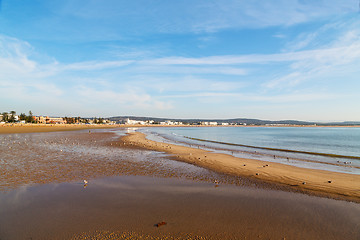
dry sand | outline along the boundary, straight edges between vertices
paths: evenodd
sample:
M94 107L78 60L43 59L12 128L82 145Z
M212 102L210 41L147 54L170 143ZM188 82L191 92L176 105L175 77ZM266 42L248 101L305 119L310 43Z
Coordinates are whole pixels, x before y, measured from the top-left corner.
M226 154L214 153L200 149L196 149L188 147L152 141L147 139L144 133L134 132L122 137L121 141L128 145L135 146L157 151L165 152L173 155L176 159L219 172L232 175L259 179L268 182L278 183L303 189L325 193L333 195L343 196L358 202L360 201L360 175L340 173L331 172L322 170L308 169L276 163L271 163L263 161L257 160L238 158Z
M94 129L113 128L121 126L119 125L88 125L82 124L84 125L68 124L4 124L0 125L0 134L19 133L45 132L66 131L72 131L86 129Z

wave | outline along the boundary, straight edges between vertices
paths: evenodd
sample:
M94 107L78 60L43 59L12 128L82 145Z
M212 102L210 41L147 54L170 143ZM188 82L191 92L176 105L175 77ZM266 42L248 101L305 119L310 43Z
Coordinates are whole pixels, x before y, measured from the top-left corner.
M236 146L245 147L249 148L266 150L275 151L286 152L291 153L295 153L311 155L323 156L335 158L355 159L360 160L360 156L351 156L335 154L328 153L324 153L305 151L298 150L284 149L279 148L263 147L255 146L240 144L230 143L205 139L195 138L186 136L182 136L188 139L205 142L221 144L225 145Z

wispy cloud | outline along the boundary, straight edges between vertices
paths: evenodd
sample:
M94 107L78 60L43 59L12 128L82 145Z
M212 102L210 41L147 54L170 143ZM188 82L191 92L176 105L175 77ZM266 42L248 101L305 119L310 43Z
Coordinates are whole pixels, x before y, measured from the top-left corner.
M291 49L300 49L312 47L318 47L313 50L307 50L297 51L296 53L304 54L304 58L298 58L291 63L288 73L273 79L263 85L270 88L281 87L293 87L304 81L314 81L326 78L329 80L335 77L342 78L348 78L348 76L354 76L355 71L360 73L359 67L360 61L360 21L356 18L352 17L347 21L337 21L325 25L315 32L302 33L297 37L297 41L291 42Z
M109 85L108 80L99 81L98 76L106 73L107 70L116 69L129 65L134 62L133 60L117 61L96 61L65 64L54 61L46 63L41 63L31 58L33 54L33 50L29 43L13 38L1 36L0 41L0 87L1 99L7 99L7 101L22 100L29 100L33 102L44 101L49 103L60 102L65 103L64 98L74 102L75 98L77 103L81 102L85 105L90 102L103 103L111 103L111 105L124 104L140 109L145 109L150 108L162 110L172 109L171 103L160 101L142 91L133 91L130 89L120 91L113 88L113 85ZM97 73L93 77L83 78L81 76L89 71ZM75 85L79 82L83 83L91 85L79 87ZM93 87L102 85L102 91ZM63 86L65 82L69 86ZM1 103L0 107L4 107Z
M234 111L242 102L248 105L271 104L278 105L287 104L334 101L343 98L348 91L352 99L358 99L352 92L359 84L356 77L360 75L360 21L353 18L346 21L329 23L315 31L303 32L291 40L281 51L266 54L196 55L185 57L174 54L148 54L144 56L125 54L94 60L66 63L47 56L43 57L28 42L2 35L0 37L0 99L14 102L27 99L31 102L40 99L51 99L51 101L41 104L52 104L60 102L75 113L78 108L88 112L93 108L109 112L116 108L132 111L144 112L150 109L165 116L170 112L176 112L179 108L187 106L210 111L211 105L222 103ZM339 80L351 83L339 91ZM5 107L4 101L0 101L0 107Z
M123 61L104 61L102 62L98 61L80 62L76 63L68 64L63 65L62 68L63 71L72 70L80 71L85 70L89 70L93 71L94 70L101 70L111 68L117 68L125 66L130 64L134 62L133 60L125 60Z
M12 99L29 99L30 96L35 97L40 92L43 97L55 96L59 96L62 94L62 90L55 84L47 81L46 78L50 74L47 70L48 66L47 64L42 65L36 61L29 58L29 55L33 54L33 49L29 43L13 38L1 35L0 36L0 91L4 99L8 99L9 102Z
M121 92L108 89L104 90L98 90L90 87L82 86L75 86L74 88L78 96L81 96L81 102L95 103L99 101L103 102L107 102L113 106L126 104L130 106L139 108L144 109L151 108L155 110L168 110L174 107L168 102L160 101L148 94L137 91L134 91L130 89L126 91Z
M178 63L172 64L165 60L165 64L163 63L163 59L153 59L149 60L139 61L132 67L134 71L150 73L175 74L174 75L178 74L185 75L204 75L208 74L209 75L213 74L228 75L240 76L247 75L247 69L242 67L236 66L222 66L222 64L212 64L214 65L219 65L210 67L206 66L207 64L182 64ZM193 65L191 66L179 66L181 65ZM196 67L195 65L200 65Z
M35 24L41 24L45 26L57 26L60 31L59 38L69 36L73 39L90 39L94 40L109 39L122 39L126 36L133 35L141 35L151 33L212 33L228 29L261 28L277 26L290 26L301 23L305 23L320 19L331 18L346 13L358 11L358 4L357 0L340 1L336 0L320 1L278 0L267 1L249 0L245 1L229 0L225 2L204 0L200 1L163 1L159 4L152 4L145 0L127 2L111 0L104 3L100 1L62 1L57 3L49 2L47 8L57 12L45 20L50 22L43 23L35 22ZM67 29L60 25L62 19L75 19L74 24L82 31L69 33ZM55 34L53 29L46 29L50 32Z
M317 56L320 58L325 58L334 54L334 52L340 52L347 48L345 47L334 48L320 49L299 51L282 53L272 54L263 54L241 55L215 56L196 58L173 57L169 57L142 61L140 63L144 64L173 65L227 65L250 64L266 64L274 62L290 62L311 59L315 56Z
M205 92L209 91L220 92L236 91L247 85L240 82L234 81L210 79L205 78L201 78L190 76L182 76L162 77L146 78L146 76L139 76L136 80L132 80L130 84L141 86L146 89L151 90L155 93L162 94L166 94L170 93L175 94L181 92Z
M335 0L311 2L294 0L279 0L260 2L255 0L245 1L240 1L232 0L226 2L208 1L195 4L193 7L191 26L193 31L203 32L215 32L223 29L242 28L260 28L274 26L288 26L312 21L317 19L330 17L349 12L357 12L357 4L356 0L339 2ZM199 12L203 13L199 16L195 15Z
M347 33L341 43L337 43L330 48L273 54L241 55L225 56L215 56L195 58L171 57L143 60L96 61L65 64L55 62L43 64L30 59L22 50L25 46L31 48L28 43L15 40L2 38L1 44L2 50L0 58L2 74L0 75L4 82L8 75L18 79L29 77L33 82L35 77L39 86L45 83L44 77L48 77L52 75L64 74L68 71L81 73L85 71L93 71L97 74L105 73L110 74L107 70L115 69L118 74L121 68L129 74L134 75L141 71L139 87L142 81L144 86L151 88L156 87L162 91L178 91L181 89L188 91L194 91L201 89L228 91L236 89L239 83L220 81L214 81L210 79L193 78L192 75L212 74L223 75L234 75L245 76L251 73L247 70L248 64L254 64L258 65L278 63L285 63L289 64L289 73L267 82L262 85L266 87L272 88L282 85L295 85L300 82L325 72L329 69L337 66L344 65L358 61L360 54L359 33L352 30ZM168 77L154 77L153 74L171 74L176 80L170 82ZM109 92L102 92L105 94L100 96L97 92L93 92L94 95L104 99L114 95ZM124 97L130 99L130 97L123 94L121 96L116 95L117 99ZM188 75L187 80L182 77L180 79L175 76L177 75L183 76ZM149 73L149 76L145 76L144 73ZM54 89L54 85L48 89ZM61 91L55 91L59 95Z
M299 103L306 102L310 102L320 100L326 100L335 99L343 96L340 95L321 93L316 92L300 93L282 94L276 95L262 96L258 94L239 93L219 92L199 92L197 93L184 94L176 95L165 95L161 97L162 99L191 98L220 98L223 100L227 98L233 101L241 101L246 103L251 102L256 102L279 103L286 103L295 102Z

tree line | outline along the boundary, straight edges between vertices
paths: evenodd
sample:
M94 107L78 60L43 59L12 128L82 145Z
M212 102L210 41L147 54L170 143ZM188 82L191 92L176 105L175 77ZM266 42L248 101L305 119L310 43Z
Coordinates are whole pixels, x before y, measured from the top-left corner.
M24 121L28 123L35 123L35 119L34 121L32 110L31 112L30 110L28 115L24 114L26 113L21 113L18 117L18 119L16 119L16 111L11 111L8 113L9 112L5 112L1 113L2 117L1 121L13 123L12 122L20 121Z
M27 123L37 123L37 122L34 117L32 111L29 111L28 116L24 113L22 113L18 116L16 115L16 111L12 111L8 112L5 112L1 113L2 117L0 115L0 121L10 123L12 123L20 121L24 121ZM78 117L64 117L65 120L67 124L83 123L88 124L88 123L101 124L106 123L105 119L100 117L98 118L94 117L92 121L89 119Z

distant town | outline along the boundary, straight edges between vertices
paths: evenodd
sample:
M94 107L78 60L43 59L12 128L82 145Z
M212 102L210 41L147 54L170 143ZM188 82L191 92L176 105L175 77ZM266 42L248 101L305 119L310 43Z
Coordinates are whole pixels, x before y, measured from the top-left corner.
M240 124L223 122L207 121L202 121L189 123L189 122L176 121L170 120L162 121L148 120L144 121L140 120L132 120L128 118L124 122L124 124L131 125L166 125L170 126L177 125L199 125L214 126L223 125L221 126L238 125L248 125L245 123Z
M100 124L113 125L117 124L130 125L139 125L146 126L144 125L178 126L187 126L191 125L202 126L276 126L359 126L360 122L355 121L341 122L334 122L324 123L290 120L285 120L275 121L243 118L227 119L215 119L211 120L197 119L178 119L156 118L147 117L127 116L122 116L105 118L99 117L86 118L78 117L54 117L33 115L32 111L29 111L28 114L22 113L17 115L15 110L9 112L2 112L0 115L0 125L3 124Z
M221 125L225 126L232 125L239 125L235 123L230 123L224 122L220 123L212 121L208 121L194 122L193 123L177 121L167 120L163 121L147 120L136 120L128 118L115 121L106 118L96 117L92 118L70 117L60 117L38 116L34 116L30 110L28 116L24 113L17 115L15 111L3 112L0 116L0 124L11 123L17 123L24 124L28 123L39 124L105 124L112 125L116 124L135 125L168 125L166 126L175 125L203 125L214 126ZM246 125L246 123L242 123L241 125Z
M7 112L3 112L0 116L0 124L11 123L17 123L24 124L28 123L37 124L116 124L116 122L114 121L110 121L109 119L101 118L102 117L96 118L97 117L92 118L70 117L59 117L39 116L35 116L30 110L27 116L24 112L19 115L17 115L15 111L10 111L9 113Z

